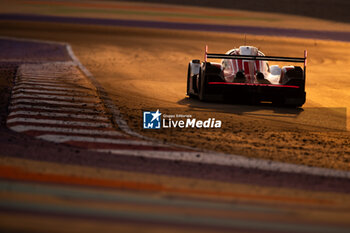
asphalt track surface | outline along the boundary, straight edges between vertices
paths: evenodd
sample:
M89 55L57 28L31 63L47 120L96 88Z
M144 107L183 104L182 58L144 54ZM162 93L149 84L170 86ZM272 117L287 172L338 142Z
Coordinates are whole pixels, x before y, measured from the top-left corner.
M80 148L36 140L29 136L14 133L2 128L1 133L2 160L1 177L1 207L2 211L0 223L3 229L33 232L97 232L95 230L131 232L149 231L172 232L215 232L219 231L258 232L349 232L349 180L345 179L281 172L262 171L257 169L249 169L238 167L149 158L141 156L135 157L90 151ZM16 42L6 39L1 42L3 54L2 66L11 69L25 63L35 65L48 61L71 61L70 57L60 45L48 45L44 43ZM62 224L70 228L61 229Z

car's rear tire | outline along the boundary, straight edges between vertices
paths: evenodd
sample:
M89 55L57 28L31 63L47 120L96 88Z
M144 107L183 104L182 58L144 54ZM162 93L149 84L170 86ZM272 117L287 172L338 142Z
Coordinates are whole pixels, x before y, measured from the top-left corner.
M202 101L207 101L207 95L206 97L207 87L205 71L201 71L199 74L199 100Z
M186 94L190 97L191 97L190 90L190 82L191 68L191 64L188 65L187 81L187 85Z
M187 82L187 89L186 93L189 98L197 98L196 94L192 93L191 92L190 87L191 83L190 85L191 79L191 65L190 63L188 67ZM191 91L194 92L194 90ZM193 84L193 81L192 82Z

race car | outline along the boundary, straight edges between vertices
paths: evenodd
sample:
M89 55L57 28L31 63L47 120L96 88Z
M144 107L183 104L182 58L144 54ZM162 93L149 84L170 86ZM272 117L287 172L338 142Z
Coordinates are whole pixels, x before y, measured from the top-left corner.
M300 58L292 57L283 57L267 56L254 46L242 46L230 50L224 54L208 53L208 46L205 46L205 52L204 61L197 60L193 60L188 64L187 87L187 95L191 98L198 98L202 101L219 100L223 100L231 102L250 103L271 102L276 105L285 105L297 107L301 107L305 102L306 98L305 85L305 77L307 61L307 50L304 51L304 57ZM282 66L269 64L270 61L296 63L303 63L303 68L295 65L290 65ZM208 62L207 59L222 59L220 63Z

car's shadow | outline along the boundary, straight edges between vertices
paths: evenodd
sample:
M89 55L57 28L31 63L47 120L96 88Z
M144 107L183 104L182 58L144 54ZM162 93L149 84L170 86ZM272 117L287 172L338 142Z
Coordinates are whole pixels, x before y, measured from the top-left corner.
M302 108L296 108L279 106L275 106L270 103L260 103L254 104L234 103L218 101L208 102L204 102L197 100L199 99L185 97L177 102L178 104L186 106L194 111L199 111L203 110L208 111L212 110L216 112L229 113L240 115L246 115L269 116L274 116L279 115L279 117L283 116L288 117L296 117L305 110ZM261 111L265 109L267 111Z

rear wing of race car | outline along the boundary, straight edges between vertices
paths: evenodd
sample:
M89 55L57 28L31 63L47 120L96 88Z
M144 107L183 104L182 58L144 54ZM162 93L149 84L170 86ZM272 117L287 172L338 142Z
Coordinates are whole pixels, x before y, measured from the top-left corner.
M208 47L206 44L205 51L205 55L204 60L206 63L208 58L217 59L235 59L248 60L252 60L257 61L255 60L266 61L277 61L284 62L303 63L304 65L304 81L305 79L306 70L307 62L307 50L304 50L304 57L302 58L292 57L288 57L268 56L261 56L241 55L232 55L222 54L212 53L208 53Z

